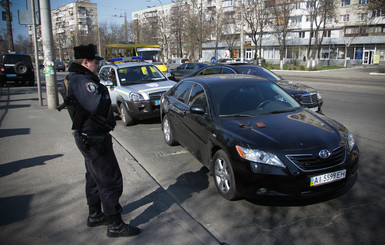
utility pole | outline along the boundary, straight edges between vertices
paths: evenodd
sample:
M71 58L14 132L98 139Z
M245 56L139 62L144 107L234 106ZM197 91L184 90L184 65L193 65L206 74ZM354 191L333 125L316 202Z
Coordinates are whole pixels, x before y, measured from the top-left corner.
M36 20L36 15L37 9L36 11L35 7L40 5L35 5L35 1L39 1L37 0L31 0L32 19L33 27L34 48L35 52L35 59L36 69L35 73L37 80L38 90L38 94L40 106L43 106L42 93L41 86L40 73L38 55L38 43L37 39Z
M10 8L10 4L9 0L3 0L0 2L1 6L5 9L5 19L7 27L7 36L8 50L13 51L14 51L14 46L12 30L12 23Z
M54 68L54 63L55 59L52 29L51 13L50 2L49 0L40 0L41 25L42 37L43 42L44 64L44 71L46 83L46 91L47 95L48 109L56 109L58 102L58 94L56 76L56 72Z

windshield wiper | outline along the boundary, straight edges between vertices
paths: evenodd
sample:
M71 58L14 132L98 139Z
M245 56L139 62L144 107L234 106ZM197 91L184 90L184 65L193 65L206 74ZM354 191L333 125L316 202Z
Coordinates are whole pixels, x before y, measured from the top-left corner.
M288 109L286 110L277 110L273 111L260 114L261 115L273 114L277 114L289 112L293 112L297 110L298 109Z
M224 118L237 117L253 117L253 115L243 114L231 114L227 115L219 115L220 118Z

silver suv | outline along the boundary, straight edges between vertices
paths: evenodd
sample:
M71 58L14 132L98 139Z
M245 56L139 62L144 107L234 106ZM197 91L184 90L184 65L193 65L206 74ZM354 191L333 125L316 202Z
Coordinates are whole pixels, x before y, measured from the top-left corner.
M172 87L175 83L175 82L168 80L162 72L154 65L144 62L131 62L127 63L122 63L105 65L100 69L99 76L101 80L101 83L108 87L114 111L120 114L122 120L125 126L133 125L135 120L139 120L157 117L160 115L160 101L161 95Z

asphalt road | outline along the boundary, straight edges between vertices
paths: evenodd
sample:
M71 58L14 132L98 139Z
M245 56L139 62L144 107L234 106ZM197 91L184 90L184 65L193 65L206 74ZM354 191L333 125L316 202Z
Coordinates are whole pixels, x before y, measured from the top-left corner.
M208 229L218 240L231 244L383 244L385 240L383 229L385 217L385 191L384 187L385 161L382 152L385 148L385 130L383 126L385 122L385 76L370 76L371 68L347 69L349 70L313 73L305 72L276 72L287 79L301 82L318 89L324 98L323 113L339 121L353 132L360 148L359 175L355 185L331 196L304 201L295 202L267 200L260 201L242 200L231 202L224 199L217 194L213 180L206 169L185 150L181 146L171 147L164 142L159 119L144 121L130 127L124 127L119 121L113 135L118 141L173 198L198 222ZM162 212L170 207L164 206Z

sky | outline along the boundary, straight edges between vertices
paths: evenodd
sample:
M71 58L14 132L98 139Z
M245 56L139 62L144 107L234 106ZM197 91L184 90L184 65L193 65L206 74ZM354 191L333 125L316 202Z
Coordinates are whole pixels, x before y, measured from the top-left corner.
M98 8L98 23L109 22L119 24L124 24L124 16L126 13L129 23L131 20L131 16L133 11L135 11L147 8L147 6L159 6L171 3L171 0L91 0L91 3L96 3ZM26 0L10 0L12 4L11 9L13 17L12 25L13 29L13 35L14 41L17 39L18 35L28 36L28 29L26 25L19 25L18 14L18 9L27 9ZM77 0L50 0L51 9L55 9L75 1ZM0 19L1 30L6 28L6 22ZM0 11L5 11L1 6Z

